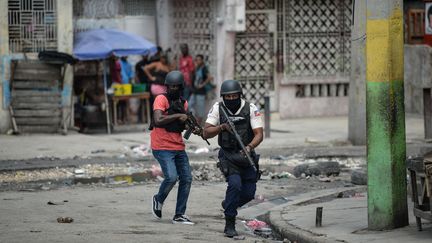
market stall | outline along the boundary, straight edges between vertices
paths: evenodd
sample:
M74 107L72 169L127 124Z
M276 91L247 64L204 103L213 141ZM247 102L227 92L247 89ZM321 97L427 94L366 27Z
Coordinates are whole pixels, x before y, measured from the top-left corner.
M119 57L131 55L142 55L155 53L157 49L155 44L152 43L142 37L127 32L110 29L97 29L84 32L78 33L74 42L74 47L73 54L79 61L86 61L95 60L103 63L102 68L103 78L104 102L109 105L108 88L108 67L107 62L108 58L115 56ZM106 105L106 116L107 132L111 133L112 122L110 120L110 113L111 115L110 106ZM129 97L149 97L149 95L141 94L135 94L127 93L121 95L123 100ZM147 99L147 113L149 113L149 104ZM119 99L113 99L114 101Z

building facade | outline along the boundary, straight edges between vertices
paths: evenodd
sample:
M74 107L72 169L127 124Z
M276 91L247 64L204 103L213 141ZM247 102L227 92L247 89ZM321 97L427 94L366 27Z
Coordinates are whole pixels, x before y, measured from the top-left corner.
M71 54L73 47L72 14L72 1L68 0L1 0L0 3L0 92L1 105L0 110L0 132L3 133L11 128L10 116L8 108L10 104L11 97L10 88L10 65L12 60L29 59L36 59L38 51L49 50L63 52ZM73 74L71 68L66 68L64 76L62 94L62 106L66 109L70 108Z

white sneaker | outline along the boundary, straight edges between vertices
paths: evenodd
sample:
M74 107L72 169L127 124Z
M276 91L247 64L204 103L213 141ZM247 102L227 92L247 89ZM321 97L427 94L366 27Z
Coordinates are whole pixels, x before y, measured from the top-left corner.
M179 224L194 225L195 223L190 220L186 215L178 215L174 216L174 217L172 221L173 224Z

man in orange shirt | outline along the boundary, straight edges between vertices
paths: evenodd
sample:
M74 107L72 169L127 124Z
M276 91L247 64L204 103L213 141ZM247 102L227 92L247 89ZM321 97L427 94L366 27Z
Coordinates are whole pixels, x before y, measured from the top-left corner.
M153 107L154 113L154 127L151 133L151 146L153 155L158 161L161 167L164 177L157 194L153 196L152 203L152 213L157 219L161 219L162 215L162 207L165 200L169 193L176 183L179 178L179 183L176 207L175 215L172 221L174 223L193 225L194 223L185 215L186 207L192 181L191 169L182 136L182 132L185 128L185 122L187 119L186 111L188 108L188 103L182 96L184 85L184 75L179 71L172 71L167 74L165 81L167 88L167 93L159 95L155 98Z

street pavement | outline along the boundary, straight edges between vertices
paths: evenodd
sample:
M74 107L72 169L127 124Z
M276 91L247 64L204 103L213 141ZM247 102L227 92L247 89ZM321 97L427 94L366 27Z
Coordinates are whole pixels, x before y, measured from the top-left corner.
M221 236L223 221L219 206L223 197L224 183L193 183L188 214L198 223L194 226L172 225L170 221L170 213L159 223L152 219L149 207L151 195L156 191L157 184L142 186L111 188L64 188L52 191L26 192L0 192L0 242L22 242L31 238L33 242L109 242L114 241L137 242L228 242L232 241ZM423 232L417 232L412 219L409 226L401 229L382 232L367 232L367 209L366 196L364 192L348 198L336 199L334 191L315 191L289 199L286 203L275 205L262 203L241 211L240 215L245 218L254 217L267 213L267 218L282 236L302 242L430 242L432 226L426 221ZM51 157L60 159L101 157L108 158L118 158L128 147L142 145L149 146L149 132L143 132L87 135L71 132L67 136L57 135L22 135L16 136L0 135L0 164L12 161L18 165L20 160L26 161L30 159ZM316 153L322 156L338 154L364 156L366 151L364 146L351 146L347 141L347 117L327 117L283 120L271 119L271 138L266 138L257 151L267 156L286 155L299 152L306 154ZM423 121L421 117L407 116L406 123L408 155L414 155L431 149L431 145L424 140ZM212 152L217 146L217 140L211 139L209 148L198 136L193 136L187 143L190 154L204 148ZM314 227L316 206L324 206L323 225L320 229ZM69 216L74 218L74 224L58 224L55 219L61 216ZM163 212L171 212L174 208L175 193L172 193ZM243 230L242 233L247 235L245 242L253 242L261 240ZM62 205L46 205L48 200L58 201L69 200ZM259 192L272 189L258 187ZM353 188L339 188L344 191ZM411 214L412 204L409 208Z
M224 221L220 208L220 204L224 194L224 183L194 183L192 187L188 205L187 214L197 225L180 225L171 223L175 208L177 185L173 190L165 202L163 209L163 217L160 221L153 217L151 211L151 197L157 190L158 184L153 182L145 185L117 187L116 188L88 187L64 188L56 190L33 192L6 192L0 193L0 242L120 242L233 242L223 236ZM243 242L254 242L260 238L246 232L244 227L238 225L239 230L248 238ZM57 223L57 217L71 217L74 221L70 223ZM63 205L48 205L48 200Z
M367 193L359 193L347 198L337 198L333 197L333 200L326 202L320 202L307 205L299 205L292 202L272 208L269 213L269 220L272 225L279 230L282 235L298 242L361 242L392 242L409 242L424 243L432 241L432 226L431 222L423 220L423 231L417 231L414 216L412 212L413 205L410 198L408 206L409 210L409 226L393 230L377 231L368 230L367 219ZM323 207L322 222L322 227L315 227L316 210L317 207Z
M58 134L10 135L0 135L0 161L29 159L51 157L63 159L70 158L77 156L86 158L89 157L117 157L124 153L128 147L142 145L146 147L150 146L149 131L144 131L125 133L115 133L110 135L104 134L96 134L88 135L71 131L66 136ZM340 150L341 147L356 150L360 150L365 155L365 150L364 146L354 148L350 147L347 140L348 134L348 119L345 115L337 117L308 118L281 120L274 117L271 121L271 129L270 138L265 138L263 142L257 149L257 151L275 155L275 153L286 150L293 152L295 151L289 149L310 147L317 148L327 147L326 153L330 153L334 150ZM407 143L414 145L424 143L424 127L422 117L408 116L406 122ZM210 147L198 136L192 135L187 143L187 147L192 153L198 149L206 147L211 151L218 147L216 138L210 139Z

